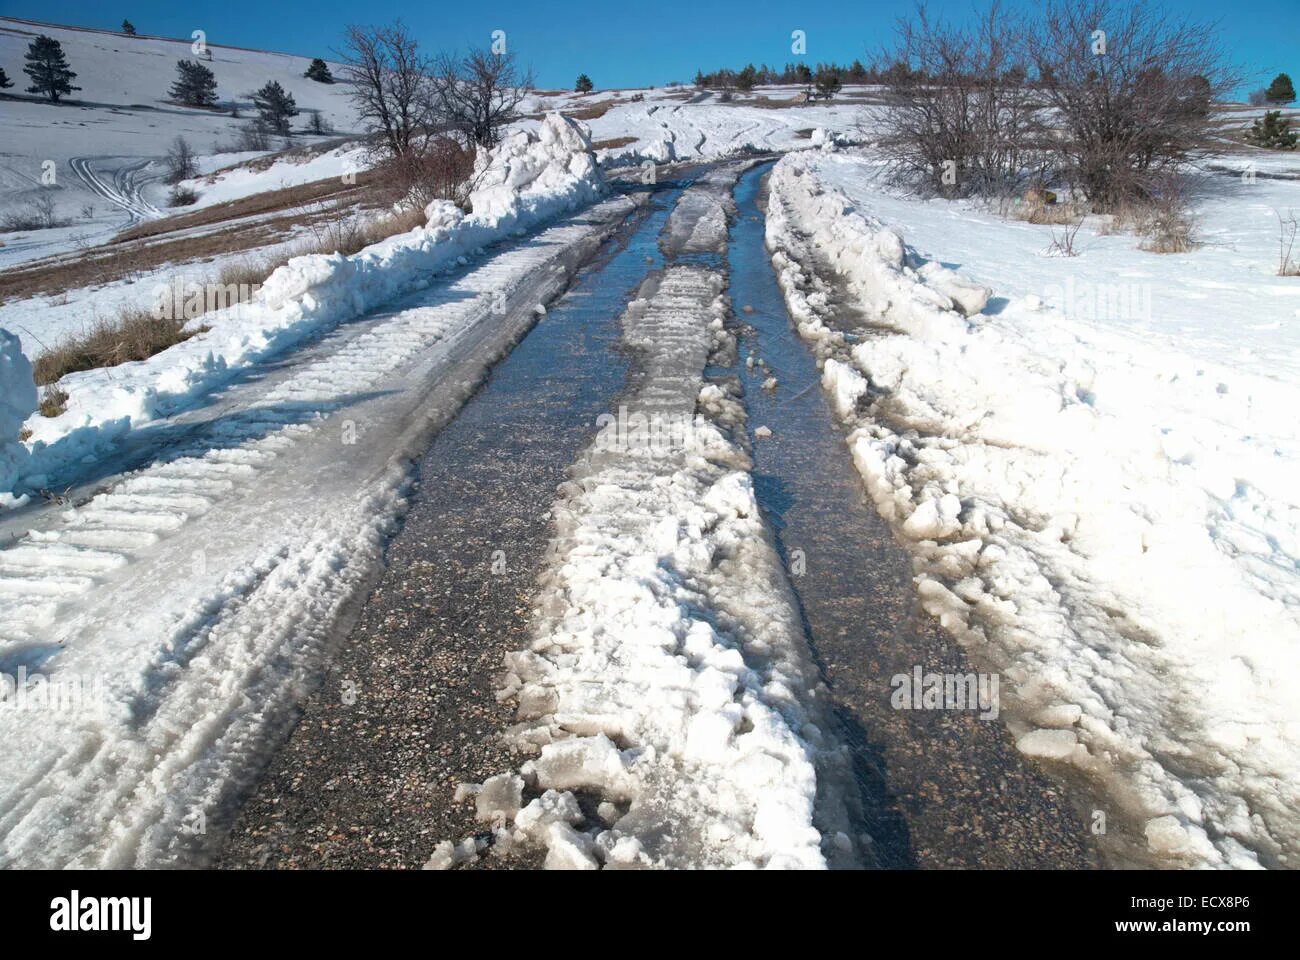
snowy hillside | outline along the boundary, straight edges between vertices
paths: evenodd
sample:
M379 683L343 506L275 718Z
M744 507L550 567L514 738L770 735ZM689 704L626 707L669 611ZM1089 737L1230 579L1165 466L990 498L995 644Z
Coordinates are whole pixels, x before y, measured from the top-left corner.
M217 36L208 37L209 57L194 54L193 41L145 37L0 19L0 64L15 84L0 113L0 212L19 209L41 191L46 162L54 162L56 218L70 222L66 228L17 236L0 233L0 264L24 260L75 245L104 240L127 222L160 216L167 204L158 161L177 136L186 138L199 155L235 150L239 129L249 121L252 92L270 81L277 81L295 98L300 114L295 127L302 129L310 110L319 110L324 121L343 134L353 122L345 83L323 84L303 77L310 58L221 46ZM59 41L81 90L57 105L24 94L23 56L31 40L42 33ZM169 92L180 59L200 60L216 74L219 109L205 110L169 103ZM239 119L230 114L234 104L241 110Z

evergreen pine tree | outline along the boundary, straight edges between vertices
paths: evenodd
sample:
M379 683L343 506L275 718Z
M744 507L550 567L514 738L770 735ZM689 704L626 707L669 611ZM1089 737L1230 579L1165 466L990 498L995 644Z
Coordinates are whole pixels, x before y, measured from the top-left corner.
M320 58L314 58L311 62L304 76L315 81L332 85L335 81L331 73L327 64Z
M289 119L298 114L294 98L284 90L278 82L271 81L253 95L253 103L259 113L259 119L266 129L278 134L285 135L289 134Z
M592 91L594 87L592 82L588 75L581 73L577 78L575 85L575 92L580 93L588 93Z
M1269 103L1278 104L1293 103L1296 99L1296 93L1291 79L1287 73L1280 73L1272 82L1266 91L1265 96Z
M32 81L32 86L26 88L26 92L46 96L52 103L57 103L61 96L82 89L70 83L78 75L70 69L60 43L51 37L39 34L29 45L25 58L26 64L23 69Z
M3 68L0 68L0 89L8 88L13 86L13 83L8 78Z
M832 67L819 67L815 79L815 83L818 96L824 99L831 99L840 91L842 83L837 70Z
M135 28L129 20L124 19L121 26L121 32L128 36L136 36L137 33Z
M1294 150L1300 140L1300 134L1290 128L1290 120L1283 118L1280 111L1266 111L1263 117L1255 122L1251 130L1247 133L1246 138L1252 144L1269 149Z
M214 74L210 69L195 61L181 60L177 62L178 79L172 84L169 92L172 99L186 105L200 107L210 107L215 105L217 85Z

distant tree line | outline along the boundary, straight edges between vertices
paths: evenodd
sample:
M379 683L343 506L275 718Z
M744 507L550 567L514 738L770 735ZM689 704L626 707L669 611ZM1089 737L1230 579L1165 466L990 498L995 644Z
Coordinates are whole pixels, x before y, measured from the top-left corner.
M818 77L833 78L841 84L876 85L891 82L899 71L908 71L906 64L895 64L883 68L876 65L866 66L858 58L847 65L831 62L820 62L813 66L803 63L788 63L778 70L764 64L757 66L751 63L738 70L725 68L706 73L698 70L694 80L695 86L704 89L738 90L745 91L764 86L812 85Z

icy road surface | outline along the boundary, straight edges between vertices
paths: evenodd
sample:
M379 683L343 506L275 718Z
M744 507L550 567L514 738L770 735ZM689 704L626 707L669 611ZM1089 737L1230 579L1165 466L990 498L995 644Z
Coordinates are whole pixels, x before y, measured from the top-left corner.
M412 458L468 395L487 369L534 322L537 308L563 289L574 269L635 205L618 197L518 243L412 298L348 324L280 363L261 367L193 411L155 425L103 468L109 475L70 492L68 503L6 516L4 532L19 539L0 553L0 672L41 674L51 693L97 704L99 711L71 708L53 696L8 703L0 713L0 864L29 866L141 866L192 862L200 854L267 737L279 731L328 642L343 629L376 573L386 535L404 507Z

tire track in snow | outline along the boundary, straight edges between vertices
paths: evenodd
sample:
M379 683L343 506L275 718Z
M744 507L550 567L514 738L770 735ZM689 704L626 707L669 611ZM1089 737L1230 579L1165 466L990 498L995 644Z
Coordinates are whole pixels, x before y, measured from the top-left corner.
M624 385L629 358L621 348L618 320L630 293L661 263L657 239L680 186L666 181L657 187L647 216L604 250L438 436L421 459L418 491L388 552L385 571L318 689L303 704L303 717L245 804L220 855L219 865L260 868L418 868L429 858L431 838L475 832L472 810L453 800L456 784L481 781L514 762L499 732L512 722L512 710L493 695L503 656L529 642L527 612L552 533L547 506L590 437L592 426ZM498 846L488 864L537 866L541 859L519 849L503 860ZM341 699L349 684L359 693L352 704Z
M73 157L68 162L73 171L88 189L103 199L127 212L131 222L161 218L164 214L141 196L141 186L148 181L136 176L152 162L148 158L114 168L113 181L111 185L94 172L92 162L104 159L97 157Z

